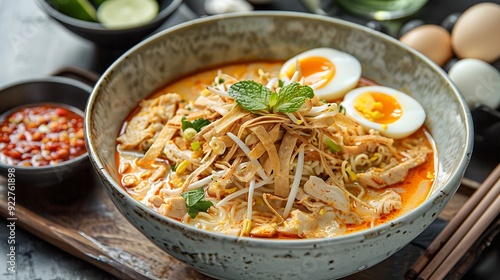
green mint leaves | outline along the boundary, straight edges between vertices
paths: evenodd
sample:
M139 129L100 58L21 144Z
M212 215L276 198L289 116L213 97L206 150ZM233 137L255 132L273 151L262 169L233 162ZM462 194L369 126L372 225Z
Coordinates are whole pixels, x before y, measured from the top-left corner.
M303 86L296 82L282 87L279 93L273 92L261 84L250 80L245 81L241 81L232 85L228 90L228 94L235 99L238 104L247 111L255 112L261 111L291 113L295 112L303 105L307 98L314 98L314 92L312 88L308 86Z
M209 201L205 200L205 195L204 190L203 188L199 188L194 190L182 193L181 195L184 199L186 205L188 209L188 214L189 214L191 218L196 218L196 217L200 211L203 212L207 212L210 207L213 206L213 203Z
M208 120L201 118L198 119L192 122L188 121L186 117L184 115L181 120L181 127L183 131L187 129L188 128L192 128L196 130L198 132L205 126L210 124L211 122Z
M251 111L268 110L269 102L270 97L273 92L261 84L253 81L247 80L249 81L241 81L232 85L228 90L228 94L235 99L237 103L247 111Z
M274 107L275 111L287 113L292 113L300 109L300 108L305 102L307 98L314 98L314 92L312 88L308 86L303 86L295 82L281 88L278 95L278 102Z

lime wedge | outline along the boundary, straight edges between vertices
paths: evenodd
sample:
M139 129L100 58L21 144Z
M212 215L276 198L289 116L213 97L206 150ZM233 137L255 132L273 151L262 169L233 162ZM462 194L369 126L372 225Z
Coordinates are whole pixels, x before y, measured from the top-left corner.
M107 0L91 0L91 1L94 5L94 6L98 7L100 5L105 1Z
M102 3L97 10L97 18L100 23L107 28L112 29L120 29L143 25L153 20L156 16L158 14L159 8L157 1L153 0L107 0Z
M89 21L96 21L96 10L92 4L87 0L54 0L54 4L57 10L71 17L82 20Z

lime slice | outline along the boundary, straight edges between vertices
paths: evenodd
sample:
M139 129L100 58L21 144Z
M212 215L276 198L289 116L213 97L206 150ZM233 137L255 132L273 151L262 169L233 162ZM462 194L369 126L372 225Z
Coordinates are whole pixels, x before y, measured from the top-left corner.
M100 5L97 11L97 18L100 23L107 28L112 29L119 29L128 28L145 24L153 20L156 16L158 14L159 8L157 1L153 0L107 0Z
M92 4L87 0L54 0L54 4L56 9L65 14L71 17L82 20L89 21L96 21L96 10Z

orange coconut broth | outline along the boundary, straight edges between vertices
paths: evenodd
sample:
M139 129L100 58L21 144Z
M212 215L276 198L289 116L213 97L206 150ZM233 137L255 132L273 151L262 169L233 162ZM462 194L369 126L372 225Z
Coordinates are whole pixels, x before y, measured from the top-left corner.
M392 188L399 188L405 190L398 193L401 197L402 207L388 214L384 214L373 222L366 222L362 224L354 225L350 224L346 225L345 233L349 233L369 228L392 220L413 209L423 202L428 196L432 188L435 174L435 157L433 151L424 163L409 170L408 174L404 181L390 186ZM154 98L167 93L176 93L182 96L186 100L193 100L197 98L202 90L211 84L219 71L241 80L248 77L248 73L252 73L253 76L257 76L260 69L273 74L273 76L277 76L283 62L253 62L249 63L227 65L213 69L202 71L193 75L188 76L179 80L160 89L151 95L150 98ZM420 139L428 149L434 151L432 140L429 133L425 127L422 127L409 137ZM362 77L361 78L357 87L365 86L378 85L377 83ZM142 195L135 192L132 189L124 187L127 192L138 201L143 199ZM137 114L138 110L134 110L124 123L120 135L124 131L127 124L134 115ZM118 169L124 159L120 155L118 150L115 155ZM298 238L285 235L277 234L275 238L293 239ZM330 102L335 102L339 103L342 100L327 100ZM120 182L124 174L119 174Z

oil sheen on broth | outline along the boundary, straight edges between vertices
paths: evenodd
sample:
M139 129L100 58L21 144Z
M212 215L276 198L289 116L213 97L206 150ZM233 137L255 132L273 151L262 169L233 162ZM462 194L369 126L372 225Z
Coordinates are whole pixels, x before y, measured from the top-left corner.
M135 199L166 216L199 228L234 235L268 238L311 238L336 236L375 226L395 218L414 208L426 199L431 189L435 171L432 138L422 125L409 136L398 139L387 138L374 129L365 129L343 111L339 99L325 101L315 97L306 102L297 113L251 112L242 109L225 95L230 85L243 80L255 80L265 86L277 81L283 62L256 62L224 66L192 75L166 86L147 99L128 117L117 140L116 160L122 186ZM194 131L182 126L196 127L197 119L205 119L211 122ZM355 87L374 86L374 82L361 78ZM158 137L163 141L160 149L156 147ZM243 142L238 145L232 137L238 137ZM250 155L241 148L241 144L248 147Z

